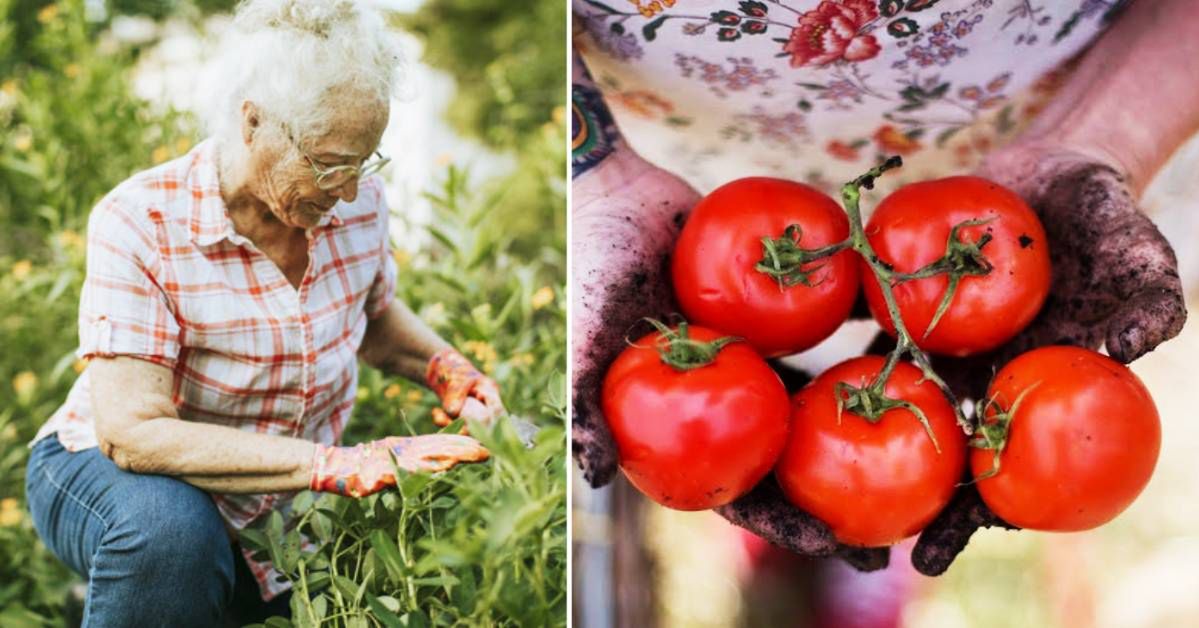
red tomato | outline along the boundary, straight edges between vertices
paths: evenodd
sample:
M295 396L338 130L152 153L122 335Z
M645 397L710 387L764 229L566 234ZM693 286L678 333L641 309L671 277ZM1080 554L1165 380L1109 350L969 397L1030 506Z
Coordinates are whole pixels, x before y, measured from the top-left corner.
M744 338L766 357L790 354L812 347L833 333L846 319L856 297L859 279L854 252L847 250L800 267L812 273L809 286L800 284L781 287L778 280L755 269L755 265L764 258L762 238L780 239L789 225L801 225L800 248L809 249L835 244L849 237L848 221L841 207L830 197L804 184L778 179L756 177L737 180L720 187L700 201L685 224L672 256L672 274L674 289L682 311L690 321Z
M1135 500L1151 477L1160 450L1160 421L1154 402L1141 380L1126 367L1102 354L1076 347L1055 346L1036 349L1018 356L998 372L987 393L1005 412L1026 391L1010 421L1006 444L1000 456L998 473L976 483L984 502L1005 521L1024 528L1054 531L1080 531L1100 526L1117 516ZM986 449L973 449L970 466L977 479L992 469L994 452ZM988 406L985 416L994 419L996 407Z
M772 468L785 443L789 416L788 396L780 378L748 344L736 341L721 348L710 364L689 370L678 370L664 363L655 347L663 336L657 332L642 338L619 355L605 376L601 397L602 409L617 445L620 466L632 484L657 503L679 510L703 510L727 504L752 489ZM725 335L702 327L688 327L689 338L708 342Z
M1013 337L1034 319L1049 292L1051 274L1047 238L1039 219L1018 195L997 184L978 177L962 176L906 185L881 202L866 226L866 233L879 258L901 272L911 273L943 257L953 225L972 219L994 219L984 225L963 228L959 232L962 242L974 243L987 232L993 237L980 251L994 267L986 276L963 276L949 307L930 334L924 337L946 290L948 279L946 275L908 281L892 287L904 324L922 349L948 355L961 356L992 350ZM864 260L858 260L868 277L863 282L869 307L875 319L892 336L896 335L880 287Z
M861 387L873 381L886 361L880 356L864 356L845 361L824 372L793 397L791 433L775 473L789 501L828 524L839 541L850 545L867 547L891 545L922 530L948 504L965 469L966 437L957 424L953 409L933 382L921 381L922 373L914 365L899 363L893 371L884 389L889 398L909 401L925 413L940 448L940 454L916 415L903 408L890 409L876 424L846 411L838 418L834 388L838 381Z

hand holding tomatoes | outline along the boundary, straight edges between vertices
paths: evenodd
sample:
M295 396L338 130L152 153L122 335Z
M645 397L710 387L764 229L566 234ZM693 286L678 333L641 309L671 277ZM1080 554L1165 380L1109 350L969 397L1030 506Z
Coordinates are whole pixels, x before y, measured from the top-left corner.
M626 334L643 316L664 319L677 310L669 280L668 257L688 212L701 196L681 179L646 162L630 150L620 150L610 156L573 184L571 248L571 360L572 452L588 482L595 488L608 484L617 471L616 448L600 410L600 389L605 371L626 346Z
M1053 271L1049 297L1032 323L1010 341L992 352L964 359L937 359L934 364L956 391L981 399L995 370L1021 354L1041 346L1063 343L1097 350L1103 344L1114 361L1128 364L1178 334L1187 316L1174 251L1153 223L1138 209L1124 173L1115 166L1069 148L1042 140L1028 140L1014 143L989 155L979 173L1016 191L1038 214L1048 236ZM925 530L913 551L913 562L922 573L935 576L946 569L977 528L1000 524L999 518L990 513L972 486L962 489L965 499L957 499Z

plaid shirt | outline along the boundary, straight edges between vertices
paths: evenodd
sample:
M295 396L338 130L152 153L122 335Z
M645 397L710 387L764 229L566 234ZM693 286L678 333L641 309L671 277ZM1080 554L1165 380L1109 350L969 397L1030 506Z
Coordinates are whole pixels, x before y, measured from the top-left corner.
M130 355L173 369L172 399L182 419L329 444L338 443L356 397L357 353L369 319L382 315L394 297L396 269L388 245L388 212L379 178L364 180L354 203L339 202L308 234L309 267L297 291L274 263L235 230L220 195L214 140L206 140L182 157L131 177L102 199L89 216L86 277L79 307L79 357ZM35 440L54 434L72 452L97 446L89 389L89 370L83 370L64 403L40 430ZM248 495L212 494L230 529L242 529L273 509L288 514L293 493ZM270 565L247 558L266 600L289 587L276 581Z

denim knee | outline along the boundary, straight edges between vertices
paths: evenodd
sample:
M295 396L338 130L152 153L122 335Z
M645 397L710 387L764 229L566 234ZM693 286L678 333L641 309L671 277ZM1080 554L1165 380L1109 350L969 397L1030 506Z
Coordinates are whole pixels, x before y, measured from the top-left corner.
M145 475L123 487L123 501L129 505L114 517L102 543L101 557L93 565L91 576L93 587L98 579L123 578L136 586L154 609L156 625L203 625L200 619L220 617L231 599L234 585L234 559L231 544L222 520L211 498L201 490L173 478Z

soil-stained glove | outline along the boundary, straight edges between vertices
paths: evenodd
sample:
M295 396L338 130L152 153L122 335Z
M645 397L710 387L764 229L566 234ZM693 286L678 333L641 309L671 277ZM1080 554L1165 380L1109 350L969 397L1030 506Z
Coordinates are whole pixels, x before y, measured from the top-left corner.
M1065 344L1097 349L1104 343L1110 356L1123 363L1130 363L1180 332L1186 317L1185 304L1174 251L1152 221L1139 210L1124 175L1114 167L1087 156L1044 143L1032 142L1013 145L990 155L978 174L1002 184L1019 193L1038 214L1046 230L1053 269L1051 292L1038 317L1013 340L990 354L962 359L937 359L934 366L960 396L982 399L994 371L1022 353L1043 345ZM988 510L973 487L964 487L942 514L924 530L912 554L913 565L928 576L943 573L979 527L997 525L1012 528Z
M364 497L396 484L395 468L416 473L431 473L447 470L460 463L479 462L488 460L489 452L473 438L457 435L434 434L411 437L389 437L349 447L317 445L312 462L311 491L332 492L345 496Z

